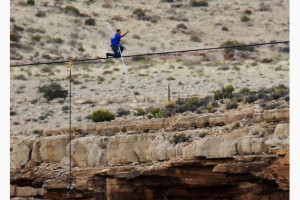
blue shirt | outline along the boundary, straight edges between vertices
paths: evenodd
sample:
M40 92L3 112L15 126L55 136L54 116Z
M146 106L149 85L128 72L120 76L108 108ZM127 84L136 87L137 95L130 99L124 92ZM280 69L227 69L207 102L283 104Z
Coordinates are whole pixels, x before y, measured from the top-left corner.
M118 46L121 38L121 35L119 34L114 34L114 35L111 39L111 45L114 46Z

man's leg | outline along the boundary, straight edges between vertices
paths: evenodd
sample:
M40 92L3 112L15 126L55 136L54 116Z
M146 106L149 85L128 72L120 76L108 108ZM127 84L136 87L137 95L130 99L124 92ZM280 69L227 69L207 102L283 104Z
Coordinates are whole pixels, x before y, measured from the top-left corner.
M124 48L121 44L119 47L120 47L121 53L123 52ZM119 51L119 53L120 53L120 52ZM121 56L121 55L120 54L120 56Z
M118 46L112 46L112 50L114 51L114 57L120 57L119 53Z

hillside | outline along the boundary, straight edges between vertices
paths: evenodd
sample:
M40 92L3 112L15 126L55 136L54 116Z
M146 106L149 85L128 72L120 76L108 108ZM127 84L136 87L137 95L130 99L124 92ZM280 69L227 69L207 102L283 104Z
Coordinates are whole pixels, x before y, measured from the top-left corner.
M73 64L71 78L68 64L48 64L10 68L10 154L11 199L150 199L175 199L179 200L196 199L232 199L236 200L269 199L289 199L289 113L290 109L289 82L289 44L280 44L244 48L124 58L129 73L130 87L126 87L123 67L120 59L107 59ZM17 1L11 0L11 31L11 64L104 57L106 52L110 51L110 32L106 24L107 20L115 28L131 32L120 41L125 47L124 55L225 46L289 40L289 0L254 0L250 1L236 0L229 1L219 0L161 0L147 1L113 0L97 1L93 0ZM67 190L69 174L70 144L72 148L73 191ZM69 124L72 128L72 142L69 141ZM72 97L70 122L70 92Z

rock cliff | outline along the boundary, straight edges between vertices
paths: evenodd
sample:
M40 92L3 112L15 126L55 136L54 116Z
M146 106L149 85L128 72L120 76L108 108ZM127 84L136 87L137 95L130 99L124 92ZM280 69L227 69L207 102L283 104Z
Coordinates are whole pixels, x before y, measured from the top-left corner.
M190 113L162 119L137 119L99 123L82 127L73 127L72 132L72 141L71 145L73 190L67 190L69 178L69 142L68 129L44 131L41 137L11 138L11 198L21 197L26 198L32 197L47 199L126 199L130 200L139 199L272 199L289 199L289 108L262 111L250 106L236 110L232 110L217 114L196 114Z

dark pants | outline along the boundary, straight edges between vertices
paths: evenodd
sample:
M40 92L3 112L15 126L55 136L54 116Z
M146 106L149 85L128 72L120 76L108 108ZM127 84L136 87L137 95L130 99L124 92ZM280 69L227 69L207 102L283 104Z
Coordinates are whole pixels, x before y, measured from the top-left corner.
M114 58L121 57L121 55L119 51L119 47L117 46L111 46L112 50L113 50L114 54L110 53L107 53L107 56L112 57L116 57ZM123 52L124 48L121 44L120 46L121 54Z

